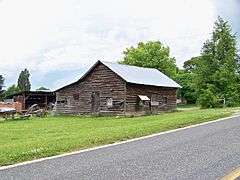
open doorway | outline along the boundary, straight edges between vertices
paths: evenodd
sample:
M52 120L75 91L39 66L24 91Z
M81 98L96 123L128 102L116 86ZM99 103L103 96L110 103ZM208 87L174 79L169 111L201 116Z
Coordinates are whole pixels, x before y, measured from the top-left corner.
M100 92L96 91L97 92L92 92L91 97L91 111L94 115L95 114L99 113L100 109Z

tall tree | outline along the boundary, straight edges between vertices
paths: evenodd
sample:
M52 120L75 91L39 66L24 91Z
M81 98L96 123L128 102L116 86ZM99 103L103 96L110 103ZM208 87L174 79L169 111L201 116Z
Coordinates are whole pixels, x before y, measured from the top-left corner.
M1 74L0 76L0 93L2 91L4 83L4 78Z
M214 107L218 106L224 102L229 106L240 105L239 80L239 71L240 73L237 49L237 42L235 34L232 33L231 26L225 21L219 17L215 24L211 39L207 40L203 46L201 56L196 68L196 77L195 82L198 95L198 101L202 107Z
M4 82L4 78L1 74L0 76L0 100L4 99L3 98L3 90Z
M128 48L123 52L124 56L123 60L119 62L121 63L131 65L133 65L143 67L155 68L159 70L165 74L173 78L176 74L176 69L175 58L171 57L170 56L170 52L169 47L165 47L161 42L157 41L150 41L146 43L140 42L137 47L132 47Z
M28 70L26 69L25 69L22 71L21 72L18 79L18 87L20 91L29 91L31 88L30 79L29 81L30 74Z

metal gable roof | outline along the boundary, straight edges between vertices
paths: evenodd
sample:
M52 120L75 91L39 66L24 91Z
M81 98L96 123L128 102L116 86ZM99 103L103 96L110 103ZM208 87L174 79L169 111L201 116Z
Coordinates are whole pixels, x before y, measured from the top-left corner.
M181 86L173 80L164 74L159 71L159 70L151 68L146 68L134 66L120 64L116 63L100 61L102 63L121 77L126 81L130 83L148 85L165 87L169 87L180 88Z
M146 68L129 65L120 64L118 63L101 61L97 61L91 68L87 70L85 74L77 81L62 87L54 91L55 92L56 92L64 88L72 85L84 79L89 73L92 70L100 63L102 63L103 64L114 72L127 82L137 84L149 85L156 86L167 87L180 88L182 87L173 80L158 70L153 68Z

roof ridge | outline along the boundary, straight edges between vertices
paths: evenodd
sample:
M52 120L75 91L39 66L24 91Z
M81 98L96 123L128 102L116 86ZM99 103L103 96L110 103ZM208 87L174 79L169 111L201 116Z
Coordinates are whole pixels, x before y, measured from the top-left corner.
M98 60L95 64L90 67L81 77L78 81L72 83L56 90L54 91L56 92L66 87L76 83L80 81L85 77L87 76L89 72L93 69L100 63L104 65L114 72L120 77L127 82L132 83L138 84L155 86L168 87L173 87L177 88L181 87L179 84L162 72L155 68L152 68L140 67L132 65L121 64L117 62L113 62L105 61ZM125 69L121 66L127 67L130 69L125 68ZM136 71L140 70L139 71L139 72ZM135 77L138 76L140 77Z
M135 65L123 64L116 62L110 61L112 62L108 61L104 61L98 60L103 63L108 63L120 65L125 66L137 68L146 69L155 70L159 71L159 70L155 68L143 67L137 66ZM160 72L162 73L161 70Z

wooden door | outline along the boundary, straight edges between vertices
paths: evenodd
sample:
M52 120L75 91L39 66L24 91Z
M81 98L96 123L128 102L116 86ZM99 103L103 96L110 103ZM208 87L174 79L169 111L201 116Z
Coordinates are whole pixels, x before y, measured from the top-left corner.
M99 112L100 108L100 92L92 92L91 99L91 110L93 114L97 114Z

